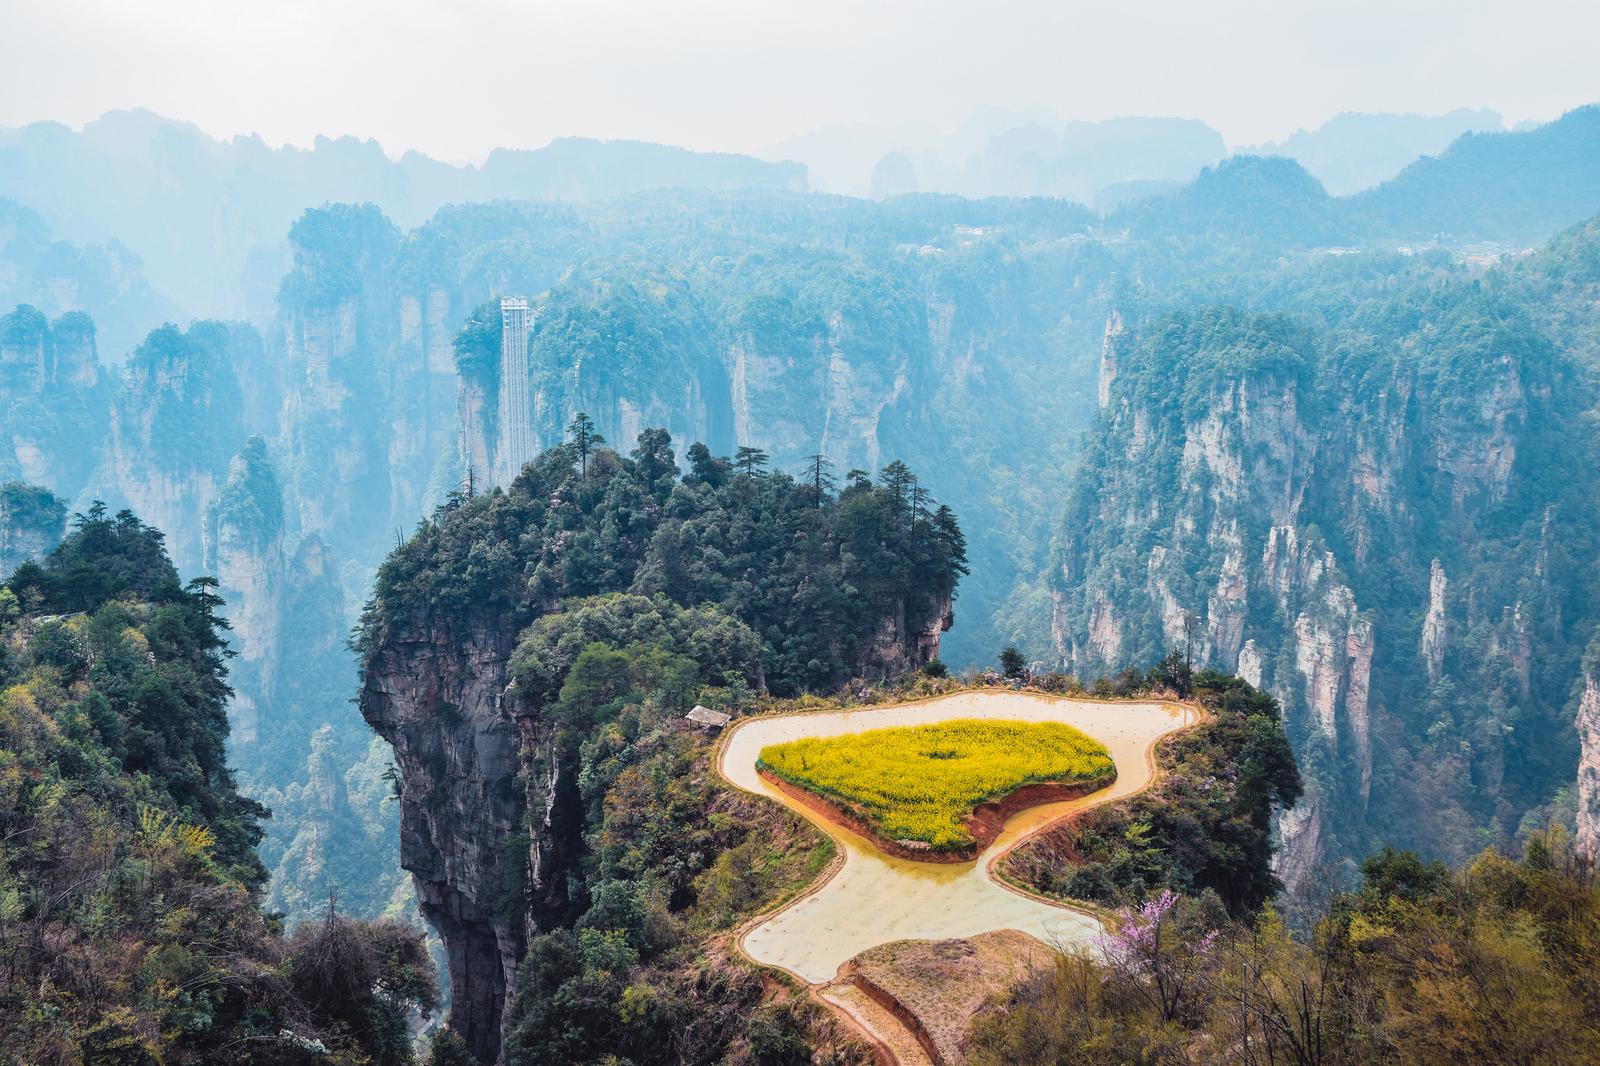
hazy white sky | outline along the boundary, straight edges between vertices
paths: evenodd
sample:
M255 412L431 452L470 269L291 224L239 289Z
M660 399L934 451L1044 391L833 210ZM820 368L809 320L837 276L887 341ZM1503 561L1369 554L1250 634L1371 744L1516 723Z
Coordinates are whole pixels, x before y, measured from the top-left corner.
M1067 118L1174 114L1206 120L1236 146L1276 138L1345 110L1441 112L1462 106L1496 108L1510 121L1547 118L1600 97L1600 5L1586 0L1039 0L658 0L0 0L0 126L51 118L77 126L109 109L142 106L223 136L257 131L271 143L307 144L315 134L376 136L393 155L412 147L455 161L478 159L493 145L535 147L561 134L642 139L746 152L828 123L918 124L951 129L977 106L1048 110Z

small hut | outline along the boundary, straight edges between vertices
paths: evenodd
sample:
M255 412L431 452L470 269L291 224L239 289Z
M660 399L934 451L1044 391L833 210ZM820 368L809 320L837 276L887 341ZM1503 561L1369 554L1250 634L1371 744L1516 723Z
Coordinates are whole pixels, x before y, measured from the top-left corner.
M686 716L686 720L695 724L703 730L710 732L718 731L727 725L731 719L730 715L710 709L702 705L696 704Z

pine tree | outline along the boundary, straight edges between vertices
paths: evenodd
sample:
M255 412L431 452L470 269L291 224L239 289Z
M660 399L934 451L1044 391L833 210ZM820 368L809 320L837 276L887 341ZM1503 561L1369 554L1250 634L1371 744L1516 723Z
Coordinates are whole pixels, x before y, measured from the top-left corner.
M834 488L834 480L828 472L834 465L820 452L806 457L807 466L806 471L807 480L811 484L816 506L821 507L826 494Z
M907 465L902 461L897 459L885 466L880 472L880 478L885 487L893 493L902 508L910 507L910 491L916 480L915 476Z
M748 477L753 478L759 476L762 470L770 460L769 454L765 451L755 447L742 445L738 448L733 464Z
M595 431L594 423L586 413L580 411L575 416L568 428L568 433L579 457L581 475L587 478L587 461L595 446L605 443L605 438Z
M952 510L948 505L940 504L932 515L933 536L938 550L937 564L940 570L962 575L968 574L965 537Z

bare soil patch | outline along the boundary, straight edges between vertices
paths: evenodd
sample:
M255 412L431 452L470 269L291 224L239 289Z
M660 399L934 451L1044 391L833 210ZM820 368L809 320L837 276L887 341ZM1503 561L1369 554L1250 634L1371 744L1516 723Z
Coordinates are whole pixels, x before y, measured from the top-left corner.
M999 930L964 939L902 941L873 947L846 963L841 973L907 1025L936 1063L951 1065L964 1061L967 1035L973 1020L991 1001L1023 980L1033 967L1047 964L1050 950L1030 935L1013 930Z

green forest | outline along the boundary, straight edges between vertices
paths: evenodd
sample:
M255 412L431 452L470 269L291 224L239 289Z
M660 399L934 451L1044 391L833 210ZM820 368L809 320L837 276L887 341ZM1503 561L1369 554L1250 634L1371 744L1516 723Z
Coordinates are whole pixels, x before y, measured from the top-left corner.
M213 580L180 581L164 550L162 534L130 514L97 507L75 517L64 541L40 561L20 565L0 593L0 940L0 1058L17 1063L394 1063L412 1062L410 1016L438 1005L438 984L420 932L406 922L352 920L326 899L323 916L290 932L260 904L266 872L256 853L267 809L240 794L226 760L227 632Z
M138 112L1 131L0 422L0 1064L862 1064L905 1052L978 1063L1590 1062L1600 1029L1600 104L1535 124L1489 114L1345 116L1256 150L1235 150L1198 120L974 118L960 159L898 145L856 161L872 197L807 191L806 137L754 157L576 137L458 167L351 137L275 147ZM1164 708L1187 723L1140 752L1115 728L1098 737L1136 794L1088 795L1059 822L985 825L966 876L1038 951L1031 968L975 973L990 948L942 913L911 992L958 984L946 1000L900 1000L855 957L825 982L756 956L746 936L862 859L805 811L736 787L722 760L742 725L947 699L982 705ZM883 750L862 809L932 787ZM527 302L526 381L508 372L506 297ZM928 899L918 885L858 908L888 925ZM1314 158L1345 128L1348 169ZM1009 785L972 793L1004 812ZM1025 193L967 199L951 186Z

